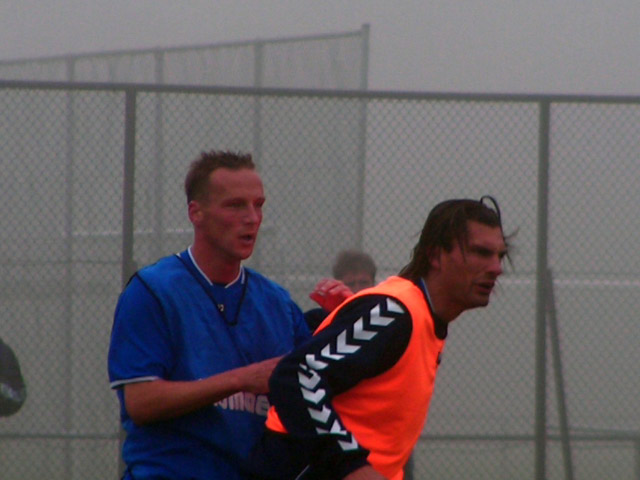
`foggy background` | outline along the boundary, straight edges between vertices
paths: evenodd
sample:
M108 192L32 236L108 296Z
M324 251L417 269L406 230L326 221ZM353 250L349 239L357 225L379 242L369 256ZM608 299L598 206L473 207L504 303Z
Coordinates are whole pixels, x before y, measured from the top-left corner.
M188 231L180 188L185 161L202 142L248 150L254 148L249 126L255 103L260 102L265 138L261 160L270 201L258 251L251 260L260 270L286 285L305 308L308 289L324 268L339 239L322 230L334 219L348 220L352 213L339 217L319 199L329 196L338 206L356 203L333 194L356 177L355 164L340 170L342 159L357 159L361 138L344 127L355 127L367 97L365 178L362 244L378 261L381 279L404 264L429 205L443 198L494 193L501 202L508 232L518 228L516 270L509 270L490 308L471 312L453 326L430 415L427 441L419 444L416 467L439 473L439 478L502 478L532 478L535 391L535 293L539 127L538 104L522 98L487 103L470 97L444 100L425 95L315 96L276 94L231 95L219 90L200 95L172 92L159 95L142 90L139 95L137 161L137 228L147 227L145 209L158 204L151 178L157 157L155 134L159 97L164 111L167 167L164 213L176 232ZM106 387L104 354L114 303L120 288L122 96L119 92L16 91L0 96L0 184L6 203L0 210L0 245L6 250L0 308L1 333L17 350L33 389L25 409L1 425L0 477L24 480L27 469L54 478L93 478L101 468L106 478L115 478L118 454L115 395ZM29 1L0 3L0 61L82 53L198 45L348 31L370 24L368 86L373 90L444 92L639 94L640 8L635 2L404 2L134 1ZM574 452L580 479L605 478L617 468L615 478L638 478L640 459L637 364L640 258L637 254L640 194L640 114L637 97L619 105L556 99L552 107L549 263L554 270ZM554 435L559 425L552 368L547 373L548 430ZM549 445L549 478L562 478L559 441ZM157 254L150 242L137 241L135 254L141 265L154 260ZM485 435L485 442L449 441L449 435ZM165 244L184 247L190 237L181 234ZM60 271L70 257L75 262L63 278ZM63 219L66 208L76 215L68 226ZM325 208L307 216L309 204ZM335 227L351 233L349 224Z
M257 1L235 0L1 0L0 5L0 60L111 50L149 48L225 42L356 30L364 23L371 24L369 79L369 89L397 90L519 93L639 94L640 88L640 2L633 0L539 0L533 2L498 0L468 1L390 0L265 0Z

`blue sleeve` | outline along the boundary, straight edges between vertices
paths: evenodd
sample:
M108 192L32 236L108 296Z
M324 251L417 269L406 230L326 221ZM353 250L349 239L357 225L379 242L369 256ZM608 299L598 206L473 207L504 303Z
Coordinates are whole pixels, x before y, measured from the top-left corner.
M173 351L171 339L171 333L167 325L164 313L159 302L139 277L135 275L120 296L115 312L108 358L108 367L111 386L115 388L131 381L140 381L158 378L166 378L173 364Z
M361 380L379 375L393 366L407 349L412 331L412 322L406 307L390 297L381 294L358 297L342 306L330 325L318 332L310 341L283 358L274 371L270 381L271 400L289 434L314 452L314 457L334 465L343 476L361 466L369 452L359 446L352 433L347 430L332 404L332 398L356 386Z
M312 333L309 328L303 313L299 307L295 302L291 301L292 305L292 312L294 331L294 345L296 348L303 344L311 338Z

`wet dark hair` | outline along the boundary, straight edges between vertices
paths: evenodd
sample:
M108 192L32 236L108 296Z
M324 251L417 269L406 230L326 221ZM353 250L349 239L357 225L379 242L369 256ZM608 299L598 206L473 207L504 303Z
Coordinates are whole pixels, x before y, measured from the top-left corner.
M206 152L201 152L198 158L193 161L186 176L184 186L188 204L191 200L202 201L207 200L208 190L208 183L210 174L215 170L219 168L226 168L234 170L245 169L256 169L251 154L243 153L237 153L229 151L220 151L213 150Z
M502 230L501 212L498 203L494 197L486 195L477 200L469 199L453 199L444 201L436 205L429 214L423 228L418 242L414 247L412 257L409 263L400 271L399 276L416 281L421 277L426 276L430 269L430 258L440 249L450 252L456 244L463 246L467 245L468 239L468 221L474 221L492 227L498 227ZM504 242L508 249L508 237L503 233Z

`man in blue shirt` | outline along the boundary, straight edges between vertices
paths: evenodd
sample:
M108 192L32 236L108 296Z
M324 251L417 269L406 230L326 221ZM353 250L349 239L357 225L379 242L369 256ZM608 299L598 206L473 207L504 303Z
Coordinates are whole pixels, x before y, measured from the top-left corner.
M310 335L301 311L283 288L255 271L243 266L241 262L252 254L262 219L262 207L265 201L263 186L250 155L213 151L203 153L191 165L185 181L189 217L194 229L193 244L185 251L162 259L136 272L121 295L116 309L109 353L110 386L116 390L121 403L121 419L127 435L123 449L123 457L126 464L125 479L210 479L238 480L248 478L244 460L261 433L269 403L267 397L269 376L280 357L305 341Z

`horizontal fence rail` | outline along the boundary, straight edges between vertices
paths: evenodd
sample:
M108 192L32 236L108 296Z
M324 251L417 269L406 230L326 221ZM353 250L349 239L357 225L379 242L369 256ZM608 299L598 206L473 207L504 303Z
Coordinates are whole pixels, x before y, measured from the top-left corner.
M313 306L307 295L320 277L329 275L334 254L345 248L362 248L375 258L380 280L399 271L406 262L429 209L444 198L495 196L499 201L507 233L513 233L513 257L488 308L466 313L451 326L427 425L412 457L413 478L562 479L638 478L640 470L640 418L637 407L640 385L634 367L639 363L640 259L638 255L640 186L640 97L558 95L459 94L135 84L0 81L0 165L0 298L0 337L16 351L27 384L28 398L20 413L0 420L0 469L3 479L118 478L120 438L117 400L108 386L106 360L113 310L123 284L136 269L188 246L192 238L181 187L188 163L205 149L226 149L252 152L263 179L267 198L259 242L248 264L285 286L304 310Z

